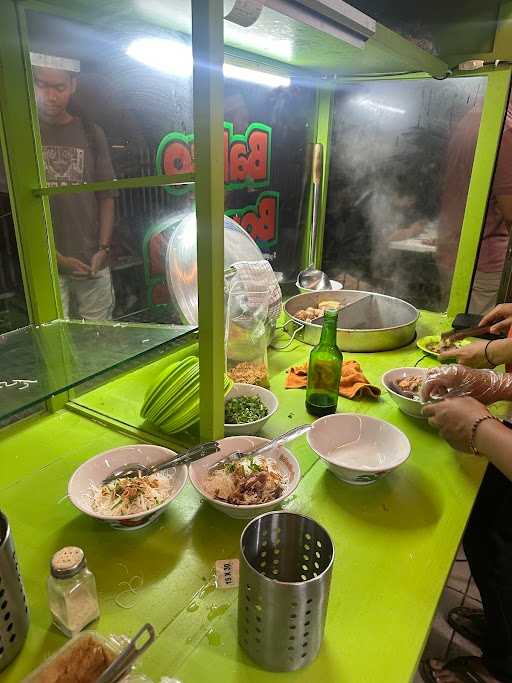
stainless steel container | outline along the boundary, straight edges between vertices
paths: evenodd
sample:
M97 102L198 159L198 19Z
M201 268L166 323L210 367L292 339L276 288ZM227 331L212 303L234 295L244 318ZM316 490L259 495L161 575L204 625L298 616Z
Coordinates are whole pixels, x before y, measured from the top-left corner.
M4 514L0 512L0 670L4 669L18 655L25 641L29 625L28 610L25 594L17 563L15 551L8 521Z
M319 303L326 300L337 301L341 304L337 342L342 351L369 352L390 350L407 345L414 339L419 312L414 306L400 299L382 294L352 290L333 291L327 290L314 293L296 295L288 300L285 305L285 312L297 331L296 337L311 345L319 344L322 324L302 321L295 314L309 307L317 308Z
M238 634L240 645L259 666L272 671L293 671L308 665L317 655L323 638L334 555L333 543L325 529L308 517L283 511L264 514L250 522L242 532L241 545L238 620Z

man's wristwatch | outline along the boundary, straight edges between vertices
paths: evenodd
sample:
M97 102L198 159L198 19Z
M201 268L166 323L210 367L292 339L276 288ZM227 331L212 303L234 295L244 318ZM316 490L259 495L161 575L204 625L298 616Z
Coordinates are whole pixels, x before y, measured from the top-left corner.
M108 254L109 254L111 250L111 246L107 244L100 244L99 247L99 251L104 251Z

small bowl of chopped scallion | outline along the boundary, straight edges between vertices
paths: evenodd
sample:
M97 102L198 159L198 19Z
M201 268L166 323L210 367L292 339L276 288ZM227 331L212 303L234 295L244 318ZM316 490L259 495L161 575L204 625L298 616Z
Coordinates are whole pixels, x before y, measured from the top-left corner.
M278 408L278 401L275 395L269 390L259 386L240 383L235 383L225 398L225 421L224 430L226 436L243 435L253 435L260 431L263 426Z

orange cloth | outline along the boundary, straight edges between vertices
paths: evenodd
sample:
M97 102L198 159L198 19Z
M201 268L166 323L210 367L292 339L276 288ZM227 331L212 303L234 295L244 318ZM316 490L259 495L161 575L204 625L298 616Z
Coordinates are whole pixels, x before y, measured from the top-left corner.
M366 396L375 399L379 398L382 390L377 386L370 384L362 371L358 362L354 360L344 361L342 368L342 376L340 382L339 395L349 399L360 398ZM305 388L307 385L307 378L308 362L304 364L290 367L287 371L287 377L285 385L285 389L298 388Z

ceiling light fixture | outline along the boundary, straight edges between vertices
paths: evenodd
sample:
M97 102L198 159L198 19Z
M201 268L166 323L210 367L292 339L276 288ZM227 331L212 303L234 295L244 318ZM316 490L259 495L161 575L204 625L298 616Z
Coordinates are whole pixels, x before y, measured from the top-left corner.
M374 19L354 8L342 0L283 0L265 0L266 6L293 19L359 48L363 48L367 40L376 33L376 23Z

